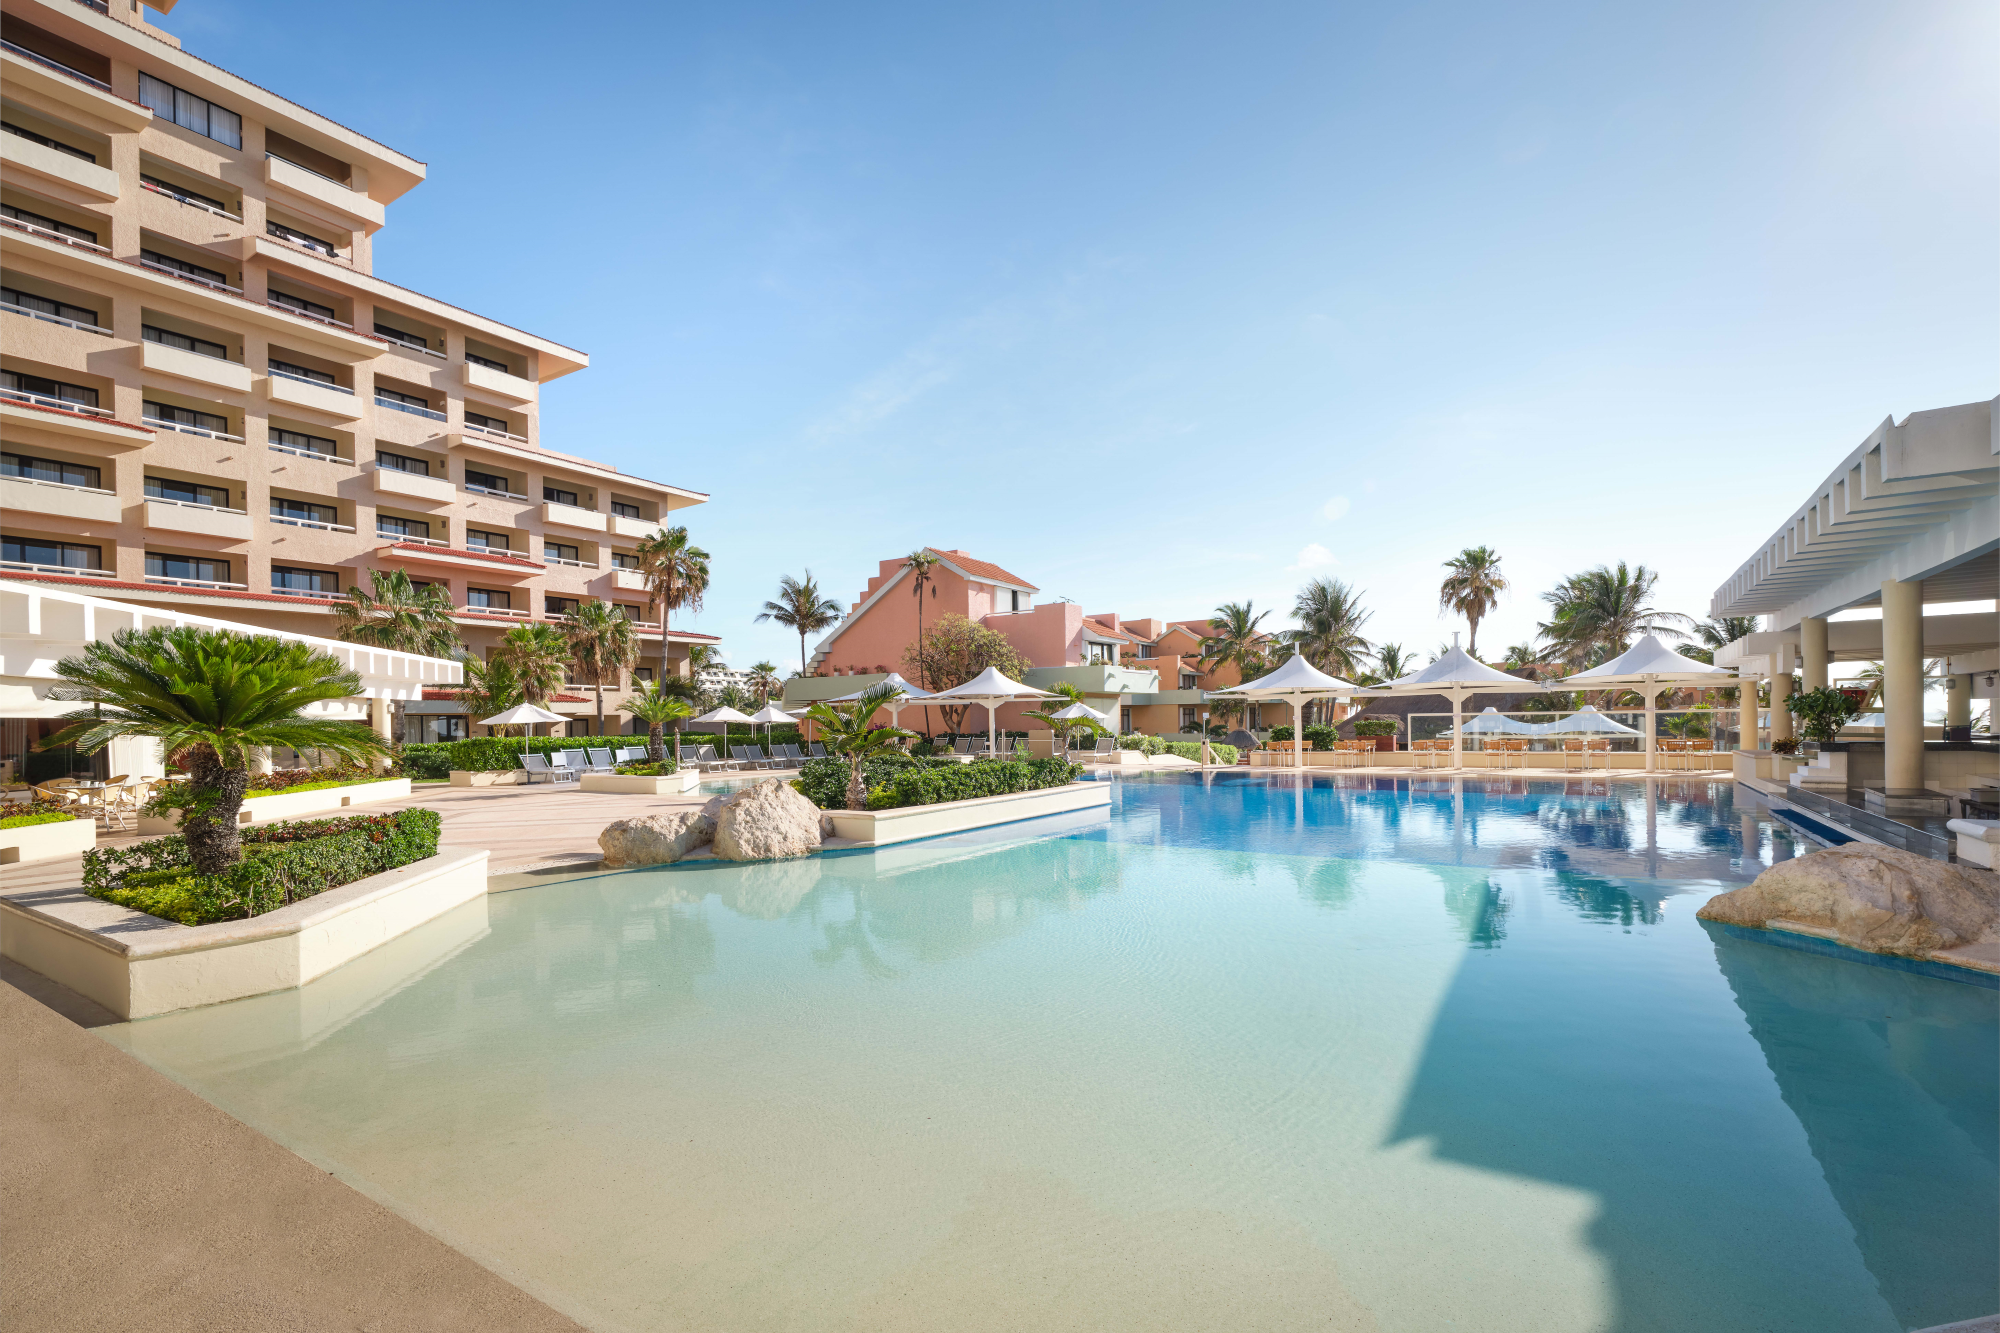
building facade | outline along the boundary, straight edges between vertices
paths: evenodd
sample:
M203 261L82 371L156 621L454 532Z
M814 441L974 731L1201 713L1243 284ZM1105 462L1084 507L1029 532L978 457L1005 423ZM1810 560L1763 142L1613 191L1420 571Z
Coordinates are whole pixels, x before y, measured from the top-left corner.
M590 598L608 600L644 622L647 596L632 547L705 495L544 446L539 386L588 367L587 354L373 274L372 245L391 204L424 180L425 164L189 54L130 0L6 0L0 121L0 434L6 450L0 488L0 573L302 634L331 635L334 602L376 570L398 569L448 592L468 648L482 656L511 624L558 617ZM655 620L642 632L642 674L685 670L686 644L711 638L674 632L663 642ZM432 699L409 705L449 717L457 705Z

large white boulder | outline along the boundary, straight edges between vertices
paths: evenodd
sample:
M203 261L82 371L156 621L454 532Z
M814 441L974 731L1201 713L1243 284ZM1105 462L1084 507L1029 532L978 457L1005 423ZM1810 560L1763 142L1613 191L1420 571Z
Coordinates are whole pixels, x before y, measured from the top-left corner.
M1703 919L1759 928L1790 923L1829 932L1841 943L1861 950L1921 958L1944 950L2000 942L2000 876L1991 871L1937 861L1894 848L1857 842L1815 851L1771 867L1748 886L1711 899L1697 914Z
M736 861L758 861L810 855L821 850L821 810L779 778L769 778L723 799L717 811L713 850L717 858Z
M716 830L716 822L702 810L684 809L665 813L617 820L604 828L598 839L607 866L618 867L671 864L712 841Z

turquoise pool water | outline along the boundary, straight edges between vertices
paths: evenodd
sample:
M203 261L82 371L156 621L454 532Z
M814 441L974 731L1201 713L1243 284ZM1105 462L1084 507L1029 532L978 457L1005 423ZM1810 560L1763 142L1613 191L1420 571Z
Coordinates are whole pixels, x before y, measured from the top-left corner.
M885 850L750 867L709 864L601 876L490 896L301 990L103 1030L104 1035L595 1329L1181 1329L1870 1331L1907 1330L2000 1310L2000 991L1787 947L1695 921L1700 902L1795 849L1721 784L1421 782L1226 774L1119 779L1113 809Z

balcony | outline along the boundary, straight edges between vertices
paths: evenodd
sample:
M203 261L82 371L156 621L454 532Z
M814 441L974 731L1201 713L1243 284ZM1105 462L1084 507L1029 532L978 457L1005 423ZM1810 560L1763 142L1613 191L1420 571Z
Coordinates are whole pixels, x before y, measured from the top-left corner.
M265 384L266 394L271 402L303 408L347 421L358 420L364 414L359 399L351 389L309 379L279 370L268 370Z
M402 402L377 395L374 400L377 407L443 423L448 419L445 413L412 404Z
M613 590L643 592L648 590L647 580L641 571L624 568L614 568L611 572L610 584Z
M527 503L528 497L524 494L517 494L503 490L470 483L466 483L462 488L468 493L495 498Z
M0 477L0 509L104 523L120 522L121 511L116 492L24 477Z
M544 501L542 506L544 524L598 533L606 532L607 527L607 514L558 502Z
M10 84L16 89L27 89L109 121L124 131L138 131L153 120L151 109L114 93L106 83L10 42L0 41L0 83Z
M462 364L463 382L468 389L502 399L510 403L525 404L535 402L539 388L533 381L468 361Z
M149 584L161 585L194 590L238 590L247 591L248 585L240 583L211 580L180 578L158 575L146 575L144 581Z
M200 210L232 222L241 224L243 220L240 214L232 213L212 203L166 184L142 179L140 188L172 200L182 205Z
M26 573L80 577L109 580L117 579L115 570L94 569L77 567L41 564L17 561L0 561L0 577L10 573Z
M543 574L544 568L540 563L506 552L451 547L429 539L406 538L393 541L377 549L375 553L378 560L472 571L484 578L523 580Z
M149 416L142 419L156 431L186 434L226 443L245 443L245 439L241 436Z
M526 445L528 441L526 437L495 429L466 422L462 427L469 442L475 443L482 439Z
M598 567L597 562L561 557L544 553L543 562L550 566L558 566L595 571Z
M116 420L107 409L88 407L17 390L0 389L0 424L9 440L17 439L19 430L35 430L82 437L117 447L136 448L151 444L158 438L152 429Z
M378 465L373 470L373 489L379 494L414 500L427 504L451 504L456 498L456 489L450 481L444 478L418 474Z
M0 164L56 182L99 200L114 201L120 197L120 180L116 173L105 167L12 134L0 134Z
M188 533L234 541L249 541L252 535L252 521L247 511L182 501L149 497L146 501L146 529Z
M143 367L147 370L238 393L248 393L252 387L253 378L250 369L245 365L150 341L144 341L140 344Z
M267 448L271 451L298 457L349 467L355 466L353 460L336 454L331 454L308 448L304 448L267 441Z
M644 538L652 536L660 530L661 526L660 522L638 519L614 514L609 517L609 531L614 535L632 538Z
M5 302L0 302L0 312L17 315L105 337L114 336L112 329Z
M316 216L324 216L330 211L335 219L354 229L382 227L387 219L385 205L345 185L282 158L267 154L265 161L265 179L272 187L319 207L309 210Z
M269 515L269 522L278 525L353 535L357 530L354 526L275 515Z

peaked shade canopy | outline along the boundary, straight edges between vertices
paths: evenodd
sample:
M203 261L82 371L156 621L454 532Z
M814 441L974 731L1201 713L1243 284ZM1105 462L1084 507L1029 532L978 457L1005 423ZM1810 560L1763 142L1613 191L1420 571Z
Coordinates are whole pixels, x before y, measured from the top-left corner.
M1220 696L1262 701L1284 701L1291 705L1296 719L1303 719L1303 705L1315 698L1349 697L1361 692L1363 687L1321 671L1302 655L1295 653L1270 673L1253 681L1208 692L1208 697ZM1303 729L1301 725L1293 747L1294 767L1303 768Z
M997 707L1006 702L1047 699L1061 697L1012 680L990 666L972 679L952 688L935 692L925 697L927 702L936 702L944 706L979 703L986 708L989 726L989 753L996 753Z
M727 758L728 738L728 725L733 722L749 725L753 723L752 718L728 706L723 706L690 720L694 723L703 724L721 724L723 728L723 755Z
M1594 705L1585 705L1572 714L1555 721L1535 725L1533 729L1540 734L1551 735L1613 735L1634 736L1643 734L1637 730L1619 723L1600 712Z
M833 703L856 702L871 690L887 685L901 691L902 695L909 699L921 699L933 697L931 693L913 685L903 678L900 673L891 672L875 685L827 701Z
M1566 677L1559 683L1563 688L1576 690L1609 689L1631 689L1643 695L1647 717L1644 731L1645 767L1651 771L1655 766L1657 697L1662 690L1678 685L1726 687L1740 683L1734 670L1696 661L1677 652L1652 633L1647 633L1619 656L1596 667ZM1739 726L1742 735L1755 736L1755 711L1753 705L1749 727Z
M1472 657L1459 646L1455 634L1453 646L1435 662L1397 679L1362 691L1362 697L1372 698L1429 694L1446 695L1453 703L1453 768L1463 766L1463 703L1468 696L1481 693L1546 692L1546 686L1493 668Z
M1524 722L1499 712L1495 707L1490 706L1464 723L1465 733L1477 735L1524 735L1539 734L1541 725Z
M522 753L524 757L527 749L527 739L536 723L549 724L568 721L565 717L530 703L523 703L486 719L479 720L481 725L496 726L524 725Z

